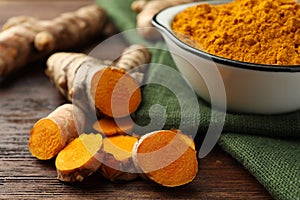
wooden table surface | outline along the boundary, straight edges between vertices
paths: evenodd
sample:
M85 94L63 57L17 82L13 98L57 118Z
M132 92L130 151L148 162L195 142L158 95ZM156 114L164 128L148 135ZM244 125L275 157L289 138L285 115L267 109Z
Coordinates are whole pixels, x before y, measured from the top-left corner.
M27 145L30 129L37 120L45 116L65 101L44 74L45 62L41 62L28 65L25 70L11 77L5 82L0 83L0 199L100 199L104 198L111 199L142 199L146 198L155 199L187 199L191 198L200 199L272 199L267 191L239 164L232 158L217 147L206 157L200 160L199 172L197 177L192 183L182 187L174 188L163 188L140 179L132 182L122 182L112 183L98 176L92 176L82 183L78 184L65 184L57 180L54 161L40 161L32 157L28 150ZM17 15L29 15L46 19L54 17L63 11L70 11L93 2L86 0L40 1L34 0L29 1L15 0L0 1L0 21L1 26L9 17ZM86 53L90 46L78 50Z

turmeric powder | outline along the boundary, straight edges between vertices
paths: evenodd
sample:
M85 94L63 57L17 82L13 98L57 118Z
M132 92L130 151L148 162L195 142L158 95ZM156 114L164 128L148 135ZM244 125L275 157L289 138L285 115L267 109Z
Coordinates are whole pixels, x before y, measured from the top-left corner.
M300 4L293 0L266 0L262 1L250 0L236 0L229 3L217 5L201 4L188 8L175 16L172 22L172 28L179 38L197 48L218 56L235 60L259 64L280 65L287 65L291 66L300 64Z

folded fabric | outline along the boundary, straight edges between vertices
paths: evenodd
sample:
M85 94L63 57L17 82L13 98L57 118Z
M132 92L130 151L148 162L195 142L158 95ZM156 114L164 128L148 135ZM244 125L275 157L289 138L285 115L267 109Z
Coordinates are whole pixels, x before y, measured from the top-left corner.
M256 177L259 182L266 188L275 199L300 199L300 111L281 115L252 115L232 113L226 113L225 121L221 136L218 143L223 149L235 158ZM200 98L197 98L198 113L191 99L187 96L183 103L178 101L177 97L182 96L189 95L190 87L185 82L183 78L178 77L176 73L165 74L162 67L155 65L149 68L147 79L148 84L143 87L143 100L142 104L137 112L137 122L141 127L146 126L151 122L155 127L170 128L178 128L184 122L184 127L189 127L199 133L204 133L211 126L217 126L223 123L224 118L223 113L211 110L209 105ZM121 31L135 29L136 21L136 14L129 8L133 0L96 0L99 5L105 8L117 28ZM158 42L152 45L135 34L130 32L123 35L129 43L144 43L151 47L152 55L152 63L160 64L166 66L176 69L169 52L165 50L166 48L163 42ZM176 85L179 93L175 95L167 88L154 84L158 79L168 85Z

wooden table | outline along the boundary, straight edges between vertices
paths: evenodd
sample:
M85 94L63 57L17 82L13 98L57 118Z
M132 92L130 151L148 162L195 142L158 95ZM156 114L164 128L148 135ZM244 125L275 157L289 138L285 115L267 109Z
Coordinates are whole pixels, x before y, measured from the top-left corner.
M27 148L27 143L32 125L40 118L45 116L65 101L44 74L45 60L38 63L28 65L25 70L11 77L5 82L0 84L0 199L73 199L77 198L88 199L140 199L148 198L155 199L159 198L164 199L188 198L203 199L270 199L268 192L237 162L217 147L206 157L200 161L200 169L197 178L190 184L177 188L163 188L140 179L132 182L122 182L112 183L98 176L94 176L79 184L65 184L57 180L54 161L40 161L32 157ZM30 15L42 18L52 18L64 11L70 11L93 2L88 0L41 1L33 0L29 1L15 0L0 1L0 25L8 18L15 15ZM86 52L89 46L79 50Z

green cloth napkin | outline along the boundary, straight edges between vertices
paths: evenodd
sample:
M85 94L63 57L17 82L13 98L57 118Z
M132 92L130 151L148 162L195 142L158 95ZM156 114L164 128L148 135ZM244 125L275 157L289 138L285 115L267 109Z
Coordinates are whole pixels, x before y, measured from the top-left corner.
M257 179L270 193L276 199L300 199L300 112L295 112L282 115L252 115L228 113L226 115L225 122L221 136L217 144L236 159L248 170L254 175ZM205 131L211 126L216 127L222 123L223 113L216 111L212 111L207 103L198 98L196 103L199 108L199 113L195 112L195 102L193 102L189 87L182 78L175 73L165 74L162 67L155 65L149 69L147 80L148 84L143 87L143 101L137 113L136 119L138 124L142 126L146 126L151 122L155 127L172 128L178 128L184 121L184 128L188 127L192 130L198 130L197 140L203 140ZM120 31L135 29L136 21L135 23L136 15L130 8L132 0L95 0L98 4L106 9L111 19ZM159 48L166 49L164 42L159 42L152 44L142 39L133 31L129 31L124 37L130 43L142 43L152 47L152 63L158 63L166 65L176 69L169 52L162 50L156 50ZM179 94L173 94L169 89L153 83L161 81L169 85L176 85ZM185 97L185 101L180 103L177 98ZM165 116L162 107L165 107Z

